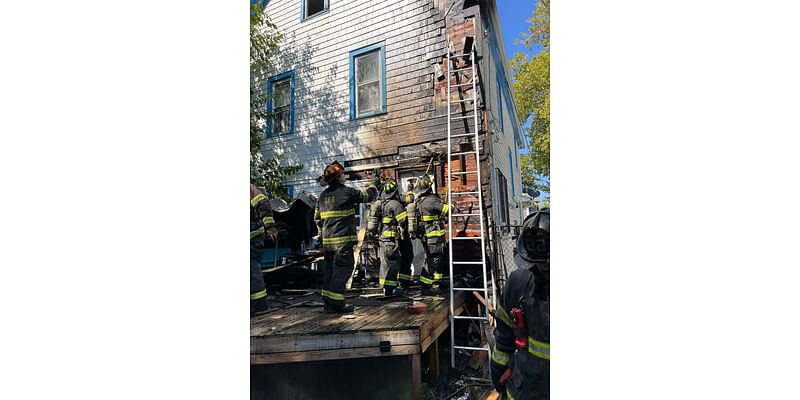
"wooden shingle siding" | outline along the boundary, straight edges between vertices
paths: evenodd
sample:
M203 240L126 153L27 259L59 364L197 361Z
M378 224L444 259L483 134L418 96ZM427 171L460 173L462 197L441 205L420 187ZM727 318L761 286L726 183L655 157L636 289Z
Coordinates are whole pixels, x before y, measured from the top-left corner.
M447 80L435 78L437 69L447 77L447 67L445 34L449 34L459 54L463 38L468 35L474 39L480 56L478 83L479 126L488 129L486 92L496 85L483 37L484 22L478 5L464 9L462 0L403 0L391 2L380 0L329 0L329 11L304 21L300 19L300 0L271 0L265 10L284 36L275 73L294 71L296 78L294 133L264 140L262 151L266 158L281 152L290 163L304 163L305 170L286 181L298 191L320 192L322 188L315 181L325 164L336 158L354 170L369 170L372 165L402 164L406 168L417 160L423 165L428 162L417 155L422 144L434 142L446 144ZM381 42L385 49L386 114L350 121L349 53L354 50ZM481 141L484 207L492 207L491 181L495 163L507 160L507 153L482 132ZM471 86L462 88L462 98L475 97ZM463 123L453 123L453 133L466 133ZM462 103L471 111L472 103ZM444 13L448 11L446 28ZM475 128L469 120L470 132Z
M351 2L331 1L329 13L303 22L299 22L299 2L274 0L267 6L267 11L280 30L286 34L288 48L298 48L304 45L312 50L307 74L300 73L306 82L298 86L296 113L296 138L287 137L278 143L265 143L264 153L268 156L275 147L290 148L293 142L322 141L322 151L301 151L297 158L322 157L332 152L343 153L346 159L369 157L396 152L396 145L382 137L388 128L406 126L432 118L433 102L431 57L440 55L445 42L439 35L443 22L441 18L435 19L436 11L431 1L401 1L387 6L385 2L367 1ZM386 54L387 114L350 122L345 112L349 99L348 61L346 55L350 50L379 42L385 43ZM327 89L330 93L325 97L329 107L322 107L313 100L314 93ZM324 149L325 140L341 145L335 149Z

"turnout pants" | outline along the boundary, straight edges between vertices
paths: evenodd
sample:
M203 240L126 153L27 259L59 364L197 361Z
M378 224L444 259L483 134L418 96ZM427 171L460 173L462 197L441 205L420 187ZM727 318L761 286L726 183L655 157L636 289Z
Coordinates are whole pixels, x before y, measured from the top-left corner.
M255 306L260 306L266 303L266 299L267 293L260 262L263 251L263 242L260 240L250 240L250 291L251 309Z
M535 357L525 350L521 350L516 352L513 356L512 369L512 373L505 386L505 391L503 399L526 400L549 400L549 385L550 378L549 369L549 361Z
M444 250L443 239L436 237L438 238L429 238L426 240L422 240L423 247L426 255L426 267L422 269L420 276L420 280L423 287L431 287L433 283L441 279L443 275L442 269L444 266Z
M396 240L380 240L380 278L379 282L386 290L386 294L391 294L398 285L398 274L402 261L399 244Z
M324 254L322 294L325 306L336 309L344 307L345 303L346 284L353 271L354 267L353 243L348 243L336 248L326 248Z
M400 264L398 278L400 286L404 288L409 288L412 282L411 266L414 256L412 243L410 238L398 240L400 256Z

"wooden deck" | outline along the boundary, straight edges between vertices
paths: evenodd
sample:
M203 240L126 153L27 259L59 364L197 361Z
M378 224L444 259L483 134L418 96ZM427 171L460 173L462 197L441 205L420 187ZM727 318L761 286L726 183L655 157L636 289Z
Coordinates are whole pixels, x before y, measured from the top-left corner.
M354 316L322 313L321 306L296 306L274 309L264 314L251 318L251 336L250 341L251 365L377 357L419 355L426 351L449 326L449 303L447 297L424 297L420 300L429 306L425 313L415 315L408 312L407 307L412 300L384 302L376 300L354 299L355 309ZM455 308L456 314L461 314L466 293L462 292L456 296ZM305 303L321 301L318 295L305 296Z

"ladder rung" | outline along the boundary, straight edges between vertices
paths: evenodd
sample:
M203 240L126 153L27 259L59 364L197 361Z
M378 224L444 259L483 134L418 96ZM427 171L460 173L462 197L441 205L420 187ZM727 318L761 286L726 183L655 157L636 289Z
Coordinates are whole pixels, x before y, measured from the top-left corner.
M454 117L450 117L450 120L459 120L471 118L475 118L476 115L470 115L468 116L462 116Z
M477 171L465 171L461 172L453 172L449 175L463 175L472 174L476 174L479 172Z
M480 193L476 191L472 192L452 192L449 194L454 195L465 195L469 194L476 195Z
M455 319L474 320L487 320L488 322L488 318L486 317L466 316L455 315L453 318Z
M469 83L450 85L451 89L453 87L472 86L473 84L473 82L469 82Z
M479 288L460 288L455 287L451 288L455 291L457 290L462 291L486 291L489 289Z
M459 54L451 55L450 58L455 58L467 56L471 56L471 53L462 53L464 54Z
M485 348L481 347L460 346L455 345L454 344L453 348L458 349L468 350L481 351L489 351L488 347Z
M464 152L451 153L450 155L451 157L454 156L467 155L475 153L477 153L477 151L475 150L472 151Z
M483 238L480 236L465 236L463 237L451 237L450 240L478 240Z
M475 133L469 133L467 134L461 134L453 135L449 136L452 138L461 137L471 136L475 136Z
M462 264L477 265L481 265L484 263L480 261L452 261L453 264Z
M455 73L465 71L470 71L473 69L470 67L468 68L456 69L448 72L452 73Z
M462 217L477 216L481 216L481 214L452 214L452 217Z
M473 101L476 99L472 98L469 98L465 99L460 99L457 101L451 101L450 104L454 104L469 101Z

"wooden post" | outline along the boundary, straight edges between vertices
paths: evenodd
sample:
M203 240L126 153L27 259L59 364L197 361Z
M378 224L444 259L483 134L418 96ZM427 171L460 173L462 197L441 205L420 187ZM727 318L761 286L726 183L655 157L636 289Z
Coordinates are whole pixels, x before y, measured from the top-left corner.
M439 381L440 376L439 353L438 338L436 338L428 349L429 359L430 372L430 376L431 382L436 383Z
M421 361L420 354L414 354L409 356L410 358L412 380L411 391L411 400L421 400L422 398L421 373L422 375L421 366Z

